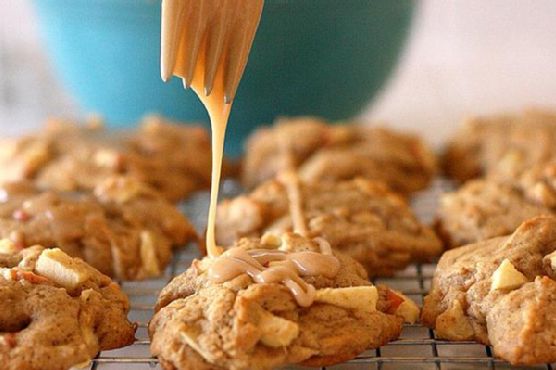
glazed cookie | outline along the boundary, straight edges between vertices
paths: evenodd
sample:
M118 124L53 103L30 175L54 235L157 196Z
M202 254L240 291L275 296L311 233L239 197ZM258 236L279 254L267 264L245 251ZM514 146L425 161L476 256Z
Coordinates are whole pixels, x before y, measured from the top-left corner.
M9 240L1 240L0 245L0 362L4 370L66 370L76 366L85 366L96 356L99 351L113 349L131 344L134 340L136 326L128 321L129 302L127 298L116 283L78 258L71 258L59 249L44 249L38 245L17 252L17 247Z
M511 234L523 221L536 216L553 214L552 209L545 206L540 202L535 202L516 188L490 180L473 180L466 183L455 192L443 194L440 199L436 222L438 233L449 248L488 239L493 237Z
M527 365L556 362L556 322L553 317L556 307L556 219L552 217L537 217L525 222L510 236L494 238L448 251L441 257L434 276L431 293L425 297L422 318L424 324L434 329L439 338L459 341L472 340L491 345L495 355L514 364Z
M184 198L192 192L209 187L210 181L211 153L209 136L205 129L195 126L175 124L156 117L150 117L145 119L138 130L121 132L106 130L97 123L80 126L74 123L61 121L51 121L43 132L25 137L14 139L4 139L0 146L0 165L3 170L0 176L0 181L34 180L40 187L63 191L90 191L102 181L109 177L122 175L145 182L159 191L169 200L176 201ZM229 165L224 164L224 176L229 175Z
M384 181L395 191L409 193L425 188L436 172L435 157L429 148L417 137L382 128L372 128L355 124L334 126L316 118L300 117L295 119L279 120L273 127L260 129L249 137L243 171L243 182L246 187L251 188L275 176L284 169L296 168L303 179L312 181L331 180L347 180L359 177Z
M330 365L351 359L364 350L382 345L398 337L403 320L414 321L420 311L414 303L400 294L383 287L376 287L370 284L364 269L355 260L332 250L323 239L312 240L292 233L285 233L280 238L242 239L220 256L195 260L188 270L176 278L162 291L157 304L157 311L149 325L152 354L158 357L164 369L213 369L271 369L290 364L297 364L316 367Z
M20 248L40 244L49 247L57 246L72 256L81 258L105 274L122 279L140 279L160 275L171 258L172 250L195 238L194 228L182 214L159 194L143 183L124 177L116 177L105 180L96 187L94 194L70 192L42 191L27 182L9 183L0 188L1 201L0 206L0 237L9 238Z
M404 199L387 189L383 183L364 179L356 179L351 181L329 182L299 182L298 196L302 215L309 236L326 238L333 248L354 258L364 266L372 277L377 276L390 275L396 270L405 268L412 261L429 261L442 252L442 247L434 232L418 221ZM223 201L218 207L216 226L217 243L221 245L231 245L234 241L246 236L261 236L267 233L279 234L292 230L292 212L288 184L280 179L265 182L249 194Z
M534 165L556 160L556 114L539 110L529 109L518 115L479 117L468 119L460 130L448 145L443 156L443 166L447 175L461 181L485 175L495 178L500 181L514 178Z

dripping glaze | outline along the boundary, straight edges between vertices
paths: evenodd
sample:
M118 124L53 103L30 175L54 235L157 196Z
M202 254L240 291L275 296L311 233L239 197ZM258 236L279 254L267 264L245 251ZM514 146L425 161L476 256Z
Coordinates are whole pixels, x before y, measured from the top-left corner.
M247 274L255 283L283 283L289 290L301 307L308 307L314 302L315 290L314 286L304 281L301 277L314 276L323 276L329 278L334 278L338 272L340 265L339 260L332 255L330 246L323 240L316 241L321 247L321 252L306 251L289 253L284 251L272 249L253 249L249 250L239 247L231 248L215 259L208 271L208 278L217 283L227 282L243 274Z
M210 117L212 136L212 157L211 190L206 240L208 256L218 256L223 252L222 248L216 246L214 232L217 200L221 175L225 132L234 96L247 62L248 55L259 23L264 0L162 0L161 53L161 74L163 80L168 80L173 74L183 79L185 88L191 87L205 106ZM207 70L207 54L211 57L219 55L218 63L208 66L217 70Z
M183 79L185 88L192 87L207 110L211 121L212 141L212 158L211 191L206 240L208 257L214 259L208 273L210 279L216 282L225 282L245 273L258 283L282 283L288 288L300 306L306 307L312 305L316 289L301 278L308 276L322 276L333 278L341 267L326 241L317 238L316 243L321 247L321 253L308 251L292 253L278 250L232 248L224 252L222 247L216 246L214 232L217 200L221 174L225 133L233 99L240 79L243 73L262 11L263 0L162 0L161 57L161 74L164 81L174 75ZM299 180L293 172L288 172L281 178L287 190L295 231L306 237L307 231L299 193ZM218 63L207 67L207 55L212 56L221 53ZM215 40L211 35L218 35ZM198 44L192 45L195 39Z

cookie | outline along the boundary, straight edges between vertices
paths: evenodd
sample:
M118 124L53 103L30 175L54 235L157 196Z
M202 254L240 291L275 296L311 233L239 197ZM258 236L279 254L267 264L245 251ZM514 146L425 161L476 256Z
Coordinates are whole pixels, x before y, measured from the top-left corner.
M296 168L303 179L312 181L333 180L347 180L359 177L384 181L395 191L409 193L424 189L430 182L436 171L436 160L430 149L417 137L384 128L377 128L354 124L333 126L319 119L310 117L299 117L290 119L281 119L273 127L259 129L248 139L242 177L245 186L251 188L275 176L284 169Z
M39 244L49 247L57 246L73 257L79 257L105 274L121 279L141 279L160 275L171 258L173 249L180 246L196 238L194 228L184 216L158 193L143 183L124 177L107 178L96 187L94 193L43 191L27 182L9 183L0 188L0 237L9 238L21 248Z
M299 193L302 215L307 226L307 235L314 237L320 236L327 240L335 249L354 258L364 266L371 277L390 275L395 271L404 268L412 261L428 261L441 253L443 249L440 242L433 231L419 222L403 198L389 190L383 183L364 179L355 180L335 182L318 182L300 181L299 186ZM259 237L265 234L278 234L292 230L291 204L286 183L278 179L267 181L248 194L229 200L225 200L218 206L216 224L216 236L218 245L230 245L242 237Z
M556 219L552 217L537 217L524 222L512 235L494 238L448 251L440 259L434 277L430 294L425 297L422 318L424 324L434 329L438 338L458 341L473 340L492 346L495 355L514 364L529 365L556 362L556 322L553 317L556 307Z
M1 240L0 245L0 362L4 370L66 370L76 366L85 366L102 350L108 350L128 345L134 342L136 325L128 321L129 301L116 283L78 258L70 257L59 249L45 249L39 246L34 246L17 252L17 246L7 240Z
M3 170L0 176L0 181L32 180L42 187L62 191L92 191L102 180L116 175L129 177L149 184L171 201L177 201L200 189L208 189L210 184L211 152L209 135L205 129L195 126L171 123L158 117L149 117L144 119L140 127L134 131L110 131L97 124L81 125L63 121L51 121L43 132L20 138L3 140L0 152L0 165ZM224 164L224 177L230 173L230 165Z
M523 171L517 176L509 178L500 178L499 181L511 186L522 194L528 201L540 206L552 209L556 209L556 162L548 162L533 166Z
M158 357L164 369L271 369L290 364L296 364L315 367L330 365L351 359L364 350L382 345L398 337L403 320L413 321L419 313L417 306L407 298L385 287L372 286L363 267L350 257L332 251L322 239L311 240L293 233L285 233L279 239L265 240L254 238L241 240L219 257L206 257L201 260L195 260L187 271L177 277L160 293L155 314L149 325L152 354Z
M491 180L471 180L454 192L443 194L440 198L436 224L438 232L448 247L453 247L476 242L498 236L511 234L523 221L536 216L553 214L553 210L540 202L536 202L517 188Z
M556 114L546 111L530 109L516 115L510 115L475 117L466 120L463 126L447 146L442 161L445 172L448 176L458 180L463 181L482 176L494 177L499 180L513 179L532 166L556 160Z

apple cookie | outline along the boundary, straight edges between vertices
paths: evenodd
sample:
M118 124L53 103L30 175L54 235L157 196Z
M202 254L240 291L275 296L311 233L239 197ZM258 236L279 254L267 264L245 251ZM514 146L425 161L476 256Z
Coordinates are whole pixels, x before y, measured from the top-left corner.
M45 249L37 245L20 251L10 240L2 240L0 258L0 362L4 370L66 370L75 366L84 367L102 350L108 350L128 345L134 342L136 325L128 321L129 302L119 286L109 278L79 259L70 257L59 249Z
M493 177L498 180L513 179L532 166L556 160L556 113L534 109L529 109L517 115L508 115L477 117L469 118L447 146L443 158L443 165L445 172L448 176L460 181L483 176Z
M436 226L438 233L445 242L446 246L450 248L491 238L511 234L523 221L536 216L553 214L553 210L542 203L549 204L549 198L542 202L536 202L515 187L490 180L472 180L467 182L455 192L443 194L440 198L440 202L437 214ZM546 199L549 193L545 193Z
M157 276L161 274L171 258L173 250L196 238L195 230L188 220L171 204L158 193L143 183L124 177L107 178L96 187L94 193L43 191L26 182L10 183L0 187L0 237L11 239L17 247L23 248L38 244L50 247L58 247L73 257L79 257L105 274L120 279L134 280Z
M422 318L424 324L434 329L437 337L457 341L474 340L493 347L495 355L514 364L527 365L556 362L556 356L556 285L556 219L552 217L538 217L526 221L510 236L499 237L457 248L446 252L439 261L434 277L430 294L425 297Z
M546 162L548 163L539 164L523 171L520 175L510 179L501 179L501 182L511 186L524 195L522 196L530 202L542 207L547 207L552 209L556 209L556 162Z
M100 182L115 175L128 177L145 182L160 192L170 201L177 201L185 198L192 192L209 188L210 182L211 154L210 139L206 130L199 126L176 124L157 117L146 117L138 129L133 131L109 131L96 121L83 125L58 120L50 121L42 132L19 138L3 140L0 146L0 165L3 170L0 176L0 181L32 180L43 188L64 191L92 191ZM229 175L231 167L225 162L224 169L224 176Z
M335 182L320 182L298 181L296 191L300 205L300 212L308 237L323 237L337 250L354 258L364 266L371 277L389 275L415 261L429 261L440 254L443 249L441 243L432 230L419 222L403 198L387 189L383 183L364 179ZM279 234L293 229L291 202L288 182L281 177L264 183L248 194L229 200L225 200L217 207L216 232L217 243L221 245L229 245L243 237L260 237L266 234Z
M163 369L253 369L271 369L290 364L310 366L326 366L349 360L364 350L380 346L398 337L404 320L413 321L418 318L419 309L410 299L383 286L373 286L368 280L364 268L351 258L335 251L322 239L310 239L294 233L285 233L278 239L243 238L219 256L195 260L187 271L177 277L162 291L157 303L156 312L149 326L152 354L158 357Z
M417 137L387 129L354 124L333 126L317 118L307 117L300 117L289 119L281 119L273 127L259 129L248 139L243 170L243 184L250 189L266 180L273 178L282 171L293 168L297 169L302 179L317 182L323 180L347 180L359 177L384 181L395 191L403 193L411 193L425 188L430 182L436 171L436 159L431 150Z

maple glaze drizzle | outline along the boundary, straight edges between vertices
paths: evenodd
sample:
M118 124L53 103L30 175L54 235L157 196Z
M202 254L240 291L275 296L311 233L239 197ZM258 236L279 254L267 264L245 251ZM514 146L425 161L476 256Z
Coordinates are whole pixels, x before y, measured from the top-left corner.
M190 86L197 94L209 113L212 133L212 155L211 194L206 239L208 256L218 256L224 250L216 245L214 233L216 209L221 173L225 133L233 99L238 85L245 68L248 56L259 22L263 6L263 0L162 0L161 51L161 76L164 81L174 75L182 78L186 88Z
M283 283L291 292L300 306L309 307L314 300L315 288L301 278L307 276L324 276L333 279L340 267L339 260L333 255L329 244L322 238L315 240L321 248L321 253L308 251L290 253L279 250L231 248L225 252L216 245L214 235L216 208L221 172L225 132L235 92L246 65L247 59L262 12L263 0L162 0L162 30L161 73L164 81L175 75L182 78L186 88L191 87L197 94L209 113L212 133L212 157L211 194L206 239L208 256L214 259L208 273L210 279L219 283L229 281L242 274L246 274L258 283ZM294 171L287 171L281 178L288 194L294 231L302 235L308 235L303 214L298 178ZM213 63L215 56L219 57L218 63ZM293 163L289 163L287 167L293 169Z
M303 209L299 178L296 172L289 170L280 174L279 181L285 186L288 202L290 215L292 220L293 231L303 236L308 236L308 230Z
M322 253L309 251L295 252L291 253L279 250L259 249L246 250L240 247L235 247L228 250L214 261L208 271L209 279L217 283L227 282L243 274L247 274L255 283L283 283L290 291L301 307L308 307L313 303L315 292L315 287L304 281L301 277L312 276L323 276L329 278L334 278L338 272L340 265L339 261L332 253L329 245L323 239L318 241Z

